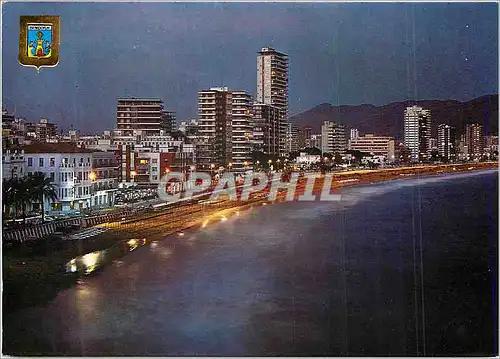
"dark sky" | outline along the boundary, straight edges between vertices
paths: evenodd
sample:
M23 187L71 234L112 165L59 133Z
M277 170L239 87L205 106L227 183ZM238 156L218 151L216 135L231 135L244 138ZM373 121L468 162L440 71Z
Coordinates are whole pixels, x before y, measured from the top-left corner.
M447 99L468 100L479 96L498 92L498 5L494 3L405 3L353 4L331 3L314 4L272 3L127 3L65 3L5 3L3 9L3 104L18 116L34 121L46 116L67 130L71 124L84 132L112 129L115 123L116 97L126 96L163 98L167 108L176 111L179 120L197 117L197 90L223 85L255 94L256 82L256 56L261 47L270 45L290 55L290 113L294 114L326 102L334 104L356 104L369 103L377 105L408 99ZM59 65L55 68L43 68L38 75L34 69L18 65L19 15L52 14L61 16L61 52Z

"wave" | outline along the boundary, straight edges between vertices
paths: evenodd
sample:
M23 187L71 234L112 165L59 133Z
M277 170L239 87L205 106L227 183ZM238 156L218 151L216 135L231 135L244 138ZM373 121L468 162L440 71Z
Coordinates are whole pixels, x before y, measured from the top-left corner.
M461 179L488 174L498 174L498 169L490 169L482 171L477 171L465 173L453 174L447 174L435 176L429 176L409 178L396 179L391 181L345 188L341 190L341 200L342 208L349 207L369 198L376 196L378 196L404 188L424 185Z

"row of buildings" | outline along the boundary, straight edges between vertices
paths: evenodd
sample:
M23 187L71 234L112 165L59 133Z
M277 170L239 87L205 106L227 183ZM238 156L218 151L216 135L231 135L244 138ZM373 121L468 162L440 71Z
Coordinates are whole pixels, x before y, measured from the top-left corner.
M19 178L41 170L55 183L58 193L58 202L44 204L45 210L60 210L65 211L113 204L116 191L119 187L133 185L155 187L164 174L169 172L214 171L224 168L238 173L252 167L252 151L260 151L273 156L285 156L288 110L288 56L270 47L260 49L257 58L257 89L255 98L247 91L232 91L225 87L220 87L199 91L198 98L198 119L189 121L183 121L176 126L175 113L166 109L162 100L155 98L118 98L117 103L115 129L99 135L81 135L77 130L71 130L66 134L57 134L57 126L46 119L34 124L9 114L4 110L2 114L2 147L3 179Z
M457 132L456 128L448 124L438 124L437 129L437 138L431 138L431 111L418 106L412 106L405 109L404 118L404 145L410 150L412 162L424 162L436 157L441 160L445 161L466 160L479 160L490 157L496 153L498 155L498 136L485 136L483 125L475 123L466 124L460 135Z
M257 55L257 85L255 98L245 90L231 90L226 87L213 87L198 92L198 118L176 124L176 112L169 111L162 100L157 98L117 98L115 129L98 135L81 135L74 129L65 134L58 134L56 125L45 118L34 124L2 111L3 178L21 177L37 171L43 171L56 183L60 201L46 205L54 209L61 210L113 205L116 188L132 185L155 187L165 173L171 171L188 173L195 170L213 172L222 169L241 173L253 167L252 152L257 151L275 157L283 157L292 152L308 147L318 148L323 153L343 153L350 149L385 158L386 162L413 162L429 160L436 151L443 160L478 159L490 151L498 151L498 136L485 137L482 126L475 124L467 125L464 134L458 137L453 127L445 124L439 125L437 139L431 138L431 112L418 106L407 107L404 116L404 139L401 143L392 137L369 134L360 135L358 129L350 129L348 137L344 124L326 120L322 125L320 133L313 133L311 125L299 128L288 120L288 55L266 46Z
M418 106L410 106L405 109L404 116L403 141L399 142L394 137L377 135L368 133L361 136L358 129L350 128L348 138L346 129L343 124L330 121L324 121L321 127L321 133L313 135L311 126L305 126L301 129L291 124L289 126L288 135L296 140L288 142L293 145L287 149L291 152L306 147L316 147L323 153L342 153L349 149L384 157L385 162L422 162L438 160L449 162L459 160L480 160L498 155L498 135L485 136L483 125L475 123L466 124L460 136L454 127L448 124L437 124L437 137L431 137L431 111Z

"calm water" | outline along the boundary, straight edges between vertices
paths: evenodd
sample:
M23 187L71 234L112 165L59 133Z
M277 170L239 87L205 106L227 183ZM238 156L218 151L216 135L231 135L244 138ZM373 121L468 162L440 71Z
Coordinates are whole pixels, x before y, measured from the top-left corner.
M349 355L425 355L496 354L496 305L498 214L498 172L438 178L402 180L371 186L345 189L342 202L284 203L255 208L221 222L168 238L152 247L142 247L99 273L85 278L84 283L62 292L45 307L27 309L4 318L4 353L87 355Z

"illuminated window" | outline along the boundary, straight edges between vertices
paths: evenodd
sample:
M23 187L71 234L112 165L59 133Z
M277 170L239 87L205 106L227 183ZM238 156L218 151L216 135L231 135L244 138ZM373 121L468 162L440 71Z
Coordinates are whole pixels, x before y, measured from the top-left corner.
M146 159L142 159L138 162L141 164L147 164L148 162Z

